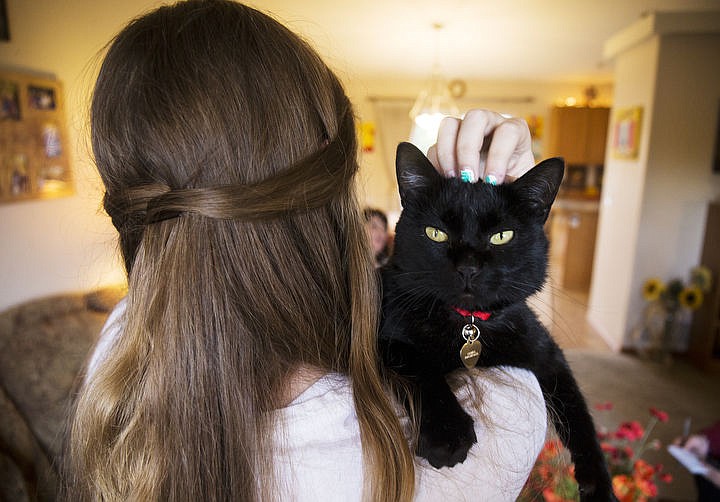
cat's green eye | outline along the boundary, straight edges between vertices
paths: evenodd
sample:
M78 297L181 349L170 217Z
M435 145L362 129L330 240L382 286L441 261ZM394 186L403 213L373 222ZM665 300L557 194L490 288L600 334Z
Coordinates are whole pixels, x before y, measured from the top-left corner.
M506 230L493 234L490 238L490 243L494 245L502 245L507 243L512 240L514 236L514 232L511 230Z
M434 241L439 243L444 242L448 240L448 235L444 232L434 227L429 226L425 228L425 232L428 238Z

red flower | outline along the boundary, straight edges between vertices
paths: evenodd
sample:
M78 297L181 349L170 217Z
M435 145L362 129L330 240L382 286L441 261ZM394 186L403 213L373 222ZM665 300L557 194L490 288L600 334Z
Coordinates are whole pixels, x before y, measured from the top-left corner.
M545 502L573 502L555 493L553 488L547 488L542 491Z
M639 479L641 480L636 480L636 484L638 488L642 494L648 497L653 497L657 496L658 491L657 487L651 480L647 479Z
M548 440L545 444L543 449L540 454L540 458L544 461L549 461L555 458L559 455L562 450L563 446L559 440Z
M615 434L616 438L621 439L625 439L631 441L635 441L641 438L644 434L644 430L642 426L639 422L635 421L631 421L629 422L624 422L620 425Z
M543 480L547 481L552 479L554 472L551 466L545 464L541 464L536 469L538 476Z
M611 444L604 442L603 441L600 445L603 452L614 456L616 455L618 451L617 447L616 447Z
M659 440L648 438L658 422L668 421L668 414L655 408L650 408L651 417L647 429L637 421L624 422L613 432L608 433L607 428L598 428L598 438L612 478L613 491L619 502L646 502L658 496L658 487L660 482L669 483L673 481L673 475L665 472L662 464L652 465L642 458L643 453L649 449L657 449L661 446ZM577 490L577 485L571 484L574 477L574 466L567 463L567 456L563 446L557 441L548 441L541 453L519 500L523 502L542 500L546 502L567 502L575 497L577 492L568 492L569 489ZM595 404L595 409L603 410L613 408L611 403Z
M620 502L634 502L634 484L632 478L626 475L617 475L612 478L612 485L615 496L618 498Z
M645 460L639 459L634 463L634 477L636 481L641 480L650 480L655 473L655 468L649 464Z
M551 440L546 443L546 450L552 454L552 456L556 456L561 450L562 449L562 445L560 441L558 440Z
M553 488L547 488L543 490L543 496L545 501L548 502L559 502L563 499L555 493Z
M651 407L649 410L652 416L656 418L661 422L667 422L669 418L669 415L665 412L661 410Z

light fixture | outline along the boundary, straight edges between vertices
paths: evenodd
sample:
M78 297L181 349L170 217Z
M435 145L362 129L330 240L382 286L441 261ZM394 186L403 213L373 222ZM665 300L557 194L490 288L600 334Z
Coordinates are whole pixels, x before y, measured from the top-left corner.
M414 121L410 135L410 141L422 150L426 152L429 147L436 142L439 125L444 117L457 115L459 110L450 92L447 81L442 76L438 59L438 36L443 27L442 23L433 23L432 27L435 32L435 48L434 61L431 76L427 84L418 96L410 112L410 118Z

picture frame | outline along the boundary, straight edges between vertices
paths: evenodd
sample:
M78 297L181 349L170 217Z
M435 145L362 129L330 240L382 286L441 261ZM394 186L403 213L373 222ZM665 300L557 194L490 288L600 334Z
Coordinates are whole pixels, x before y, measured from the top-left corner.
M637 159L639 154L643 113L643 108L639 106L621 109L616 112L613 129L612 144L612 153L614 158L632 160Z
M73 195L74 185L69 159L62 84L55 79L39 77L31 74L0 72L0 204L33 199L45 199Z

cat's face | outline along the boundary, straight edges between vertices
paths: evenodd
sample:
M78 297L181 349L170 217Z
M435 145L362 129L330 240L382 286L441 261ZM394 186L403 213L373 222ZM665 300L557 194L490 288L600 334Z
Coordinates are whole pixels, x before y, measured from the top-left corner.
M469 310L496 311L510 304L523 300L541 288L545 280L548 243L543 229L543 225L562 178L563 166L559 158L546 161L512 184L493 186L482 183L464 183L457 178L449 179L441 177L423 155L411 145L402 143L398 150L398 178L403 206L403 212L397 226L393 262L400 272L395 279L412 294L437 300L449 306Z

